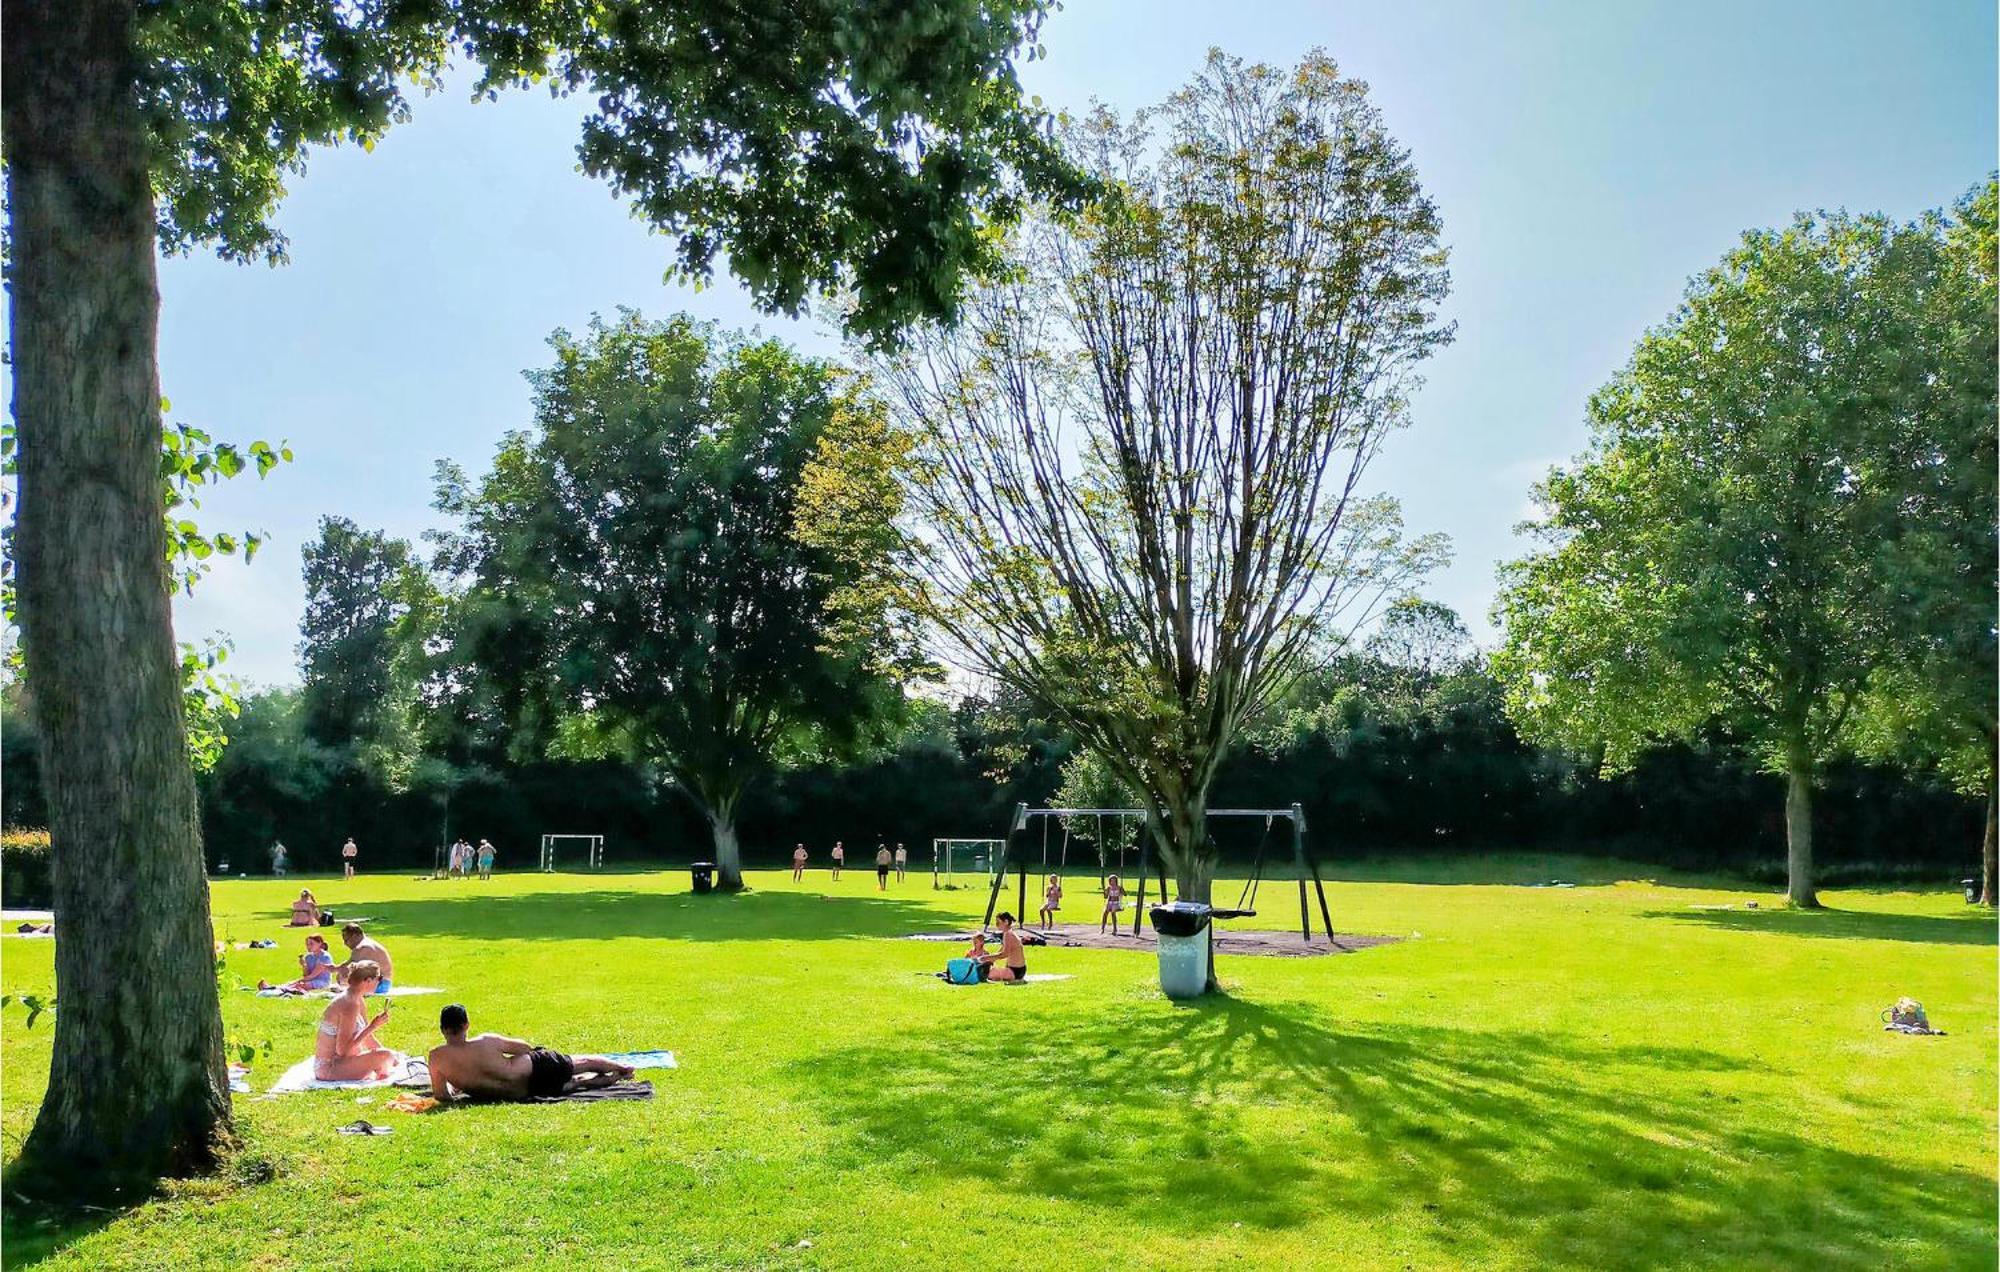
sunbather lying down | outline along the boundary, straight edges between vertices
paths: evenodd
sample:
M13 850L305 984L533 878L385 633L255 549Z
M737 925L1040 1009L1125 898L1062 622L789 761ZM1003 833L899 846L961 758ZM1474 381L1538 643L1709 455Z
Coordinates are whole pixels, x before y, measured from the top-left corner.
M605 1086L633 1077L634 1069L597 1056L570 1056L514 1038L492 1034L467 1037L468 1017L464 1006L451 1003L440 1012L440 1026L445 1042L429 1052L429 1071L434 1093L441 1098L460 1096L493 1100L527 1100Z

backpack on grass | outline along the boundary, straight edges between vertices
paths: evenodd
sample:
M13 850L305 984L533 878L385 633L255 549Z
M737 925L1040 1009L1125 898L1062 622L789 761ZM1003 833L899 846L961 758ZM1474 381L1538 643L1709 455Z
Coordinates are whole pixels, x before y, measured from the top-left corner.
M971 958L957 957L949 960L943 977L948 983L960 985L974 985L980 983L981 964Z

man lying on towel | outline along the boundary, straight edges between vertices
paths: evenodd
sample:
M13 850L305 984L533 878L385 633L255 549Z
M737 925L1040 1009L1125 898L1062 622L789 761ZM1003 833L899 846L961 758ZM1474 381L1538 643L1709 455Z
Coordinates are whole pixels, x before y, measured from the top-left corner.
M523 1100L557 1096L576 1091L604 1087L633 1076L635 1070L596 1056L571 1056L502 1035L484 1034L467 1038L468 1016L464 1006L451 1003L440 1012L440 1026L445 1042L430 1051L428 1059L433 1092L440 1099L459 1095L492 1100Z

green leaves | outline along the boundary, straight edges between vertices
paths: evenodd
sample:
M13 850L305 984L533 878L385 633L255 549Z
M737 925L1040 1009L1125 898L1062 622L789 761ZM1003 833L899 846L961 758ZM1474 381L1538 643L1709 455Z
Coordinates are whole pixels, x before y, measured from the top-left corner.
M0 1008L8 1007L18 1001L25 1010L25 1026L32 1030L43 1014L53 1014L56 1009L56 1000L33 994L18 995L0 995Z
M177 514L201 509L200 492L205 488L237 476L253 465L260 479L293 457L289 446L274 447L261 440L244 445L215 441L207 431L180 422L164 428L161 457L168 530L168 558L178 590L187 594L208 570L208 563L213 556L241 554L246 562L253 559L264 538L259 532L208 534L191 517Z
M1013 63L1023 49L1033 57L1044 0L958 0L920 5L797 5L784 0L613 0L501 0L356 6L245 4L200 0L140 7L138 95L150 126L160 244L171 253L210 243L227 258L283 260L286 241L271 222L289 176L303 170L309 147L353 142L366 149L408 113L404 84L435 88L454 57L482 68L475 97L540 82L593 101L578 151L583 170L610 182L654 228L677 238L675 273L705 281L722 257L763 308L795 314L813 293L846 293L848 330L880 342L911 320L952 316L964 280L998 264L991 229L1011 223L1028 198L1074 205L1093 189L1051 139L1047 112L1023 102Z
M452 471L441 473L440 502L463 520L440 555L468 584L453 608L454 710L492 710L544 751L598 755L613 749L662 764L709 812L730 813L748 783L769 770L780 751L838 753L859 743L874 717L892 705L878 673L897 645L871 582L893 510L878 479L887 454L855 403L838 396L832 370L773 341L751 342L684 317L654 324L629 311L578 336L556 332L552 365L534 374L538 431L510 435L476 488ZM856 449L835 458L821 445L846 411L840 432Z
M915 444L902 468L917 532L906 538L907 603L942 633L939 656L1028 693L1177 830L1168 855L1191 864L1208 852L1198 826L1207 788L1243 724L1278 697L1289 680L1445 554L1441 538L1405 539L1394 502L1368 498L1359 483L1383 436L1404 423L1409 376L1453 334L1438 312L1449 285L1437 212L1361 84L1315 53L1289 73L1213 54L1192 85L1127 123L1102 110L1065 131L1065 141L1116 199L1072 213L1037 214L1008 239L1009 266L971 294L956 328L920 328L900 353L879 360L881 384Z
M264 542L261 532L208 532L190 515L201 508L200 494L205 488L236 477L253 464L260 478L293 458L291 448L259 440L246 445L215 441L209 432L181 422L163 425L160 461L169 573L176 591L189 595L217 556L241 555L247 564ZM185 727L191 759L198 773L213 767L227 741L226 725L239 711L236 680L217 671L232 647L226 639L212 637L199 644L179 643ZM12 550L0 565L0 612L8 623L16 622ZM10 420L0 424L0 474L14 475L17 465L15 425ZM0 535L10 544L14 532L11 522ZM172 406L164 396L159 402L163 416Z
M1781 230L1751 232L1715 267L1694 280L1680 309L1639 343L1628 366L1590 400L1591 449L1537 489L1544 519L1528 528L1543 547L1507 568L1496 612L1508 634L1492 665L1508 687L1509 708L1531 739L1602 754L1614 769L1658 739L1691 738L1716 719L1731 726L1777 771L1818 764L1843 744L1858 698L1884 669L1903 662L1942 584L1915 567L1920 555L1978 577L1971 638L1990 637L1993 574L1991 493L1965 519L1984 518L1964 549L1920 549L1955 488L1992 490L1992 291L1947 317L1946 301L1967 288L1949 258L1942 218L1896 226L1881 217L1802 216ZM1940 409L1941 384L1960 383L1961 416Z

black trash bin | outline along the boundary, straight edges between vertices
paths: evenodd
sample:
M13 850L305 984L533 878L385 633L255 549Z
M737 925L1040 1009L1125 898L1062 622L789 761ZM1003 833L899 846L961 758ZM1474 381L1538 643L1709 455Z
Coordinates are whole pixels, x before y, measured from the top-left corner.
M1973 878L1966 878L1961 881L1966 903L1971 904L1976 904L1980 901L1981 891L1981 880Z
M698 893L711 893L714 887L715 862L693 862L691 866L693 892Z
M1169 998L1180 1000L1195 998L1206 992L1209 968L1209 932L1214 910L1209 904L1195 902L1175 902L1154 906L1149 911L1158 940L1157 948L1161 989Z

